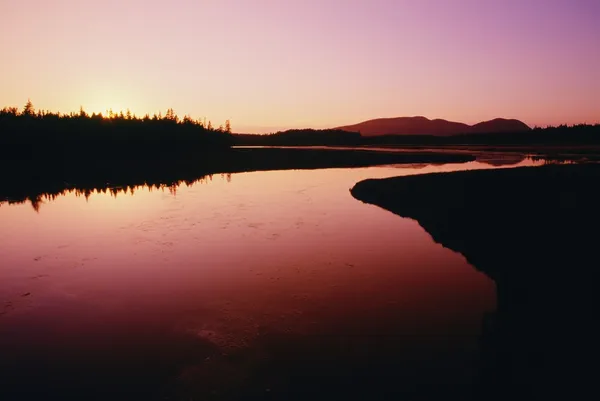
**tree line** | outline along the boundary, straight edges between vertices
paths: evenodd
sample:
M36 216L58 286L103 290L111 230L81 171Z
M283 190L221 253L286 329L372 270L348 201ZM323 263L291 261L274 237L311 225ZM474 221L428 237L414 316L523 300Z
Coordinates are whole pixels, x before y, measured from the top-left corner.
M475 145L479 146L496 145L600 145L600 124L591 125L587 124L568 125L550 126L544 128L538 127L526 132L474 133L442 136L430 135L392 135L362 136L357 132L351 132L338 129L295 129L262 135L250 134L233 134L235 145L272 146L345 146L392 145L422 146L465 145Z
M480 133L445 136L410 135L396 135L364 137L362 141L366 145L382 145L386 144L401 145L475 145L479 146L510 145L537 146L555 146L566 145L573 146L600 145L600 124L578 124L576 125L564 125L543 127L536 127L529 131L523 132Z
M279 131L274 133L261 135L257 134L238 134L234 135L235 145L256 146L336 146L357 146L361 144L362 138L359 132L350 132L337 129L292 129L284 131Z
M5 107L0 110L0 145L4 158L21 159L40 159L54 158L58 155L73 157L83 154L87 157L104 158L136 157L145 155L162 156L172 154L179 155L206 150L230 147L232 140L230 122L215 128L210 121L195 119L189 116L179 117L171 107L164 115L160 112L151 116L138 117L129 110L116 113L110 110L104 115L100 113L89 114L82 107L78 112L64 113L36 110L29 100L21 110L15 107Z

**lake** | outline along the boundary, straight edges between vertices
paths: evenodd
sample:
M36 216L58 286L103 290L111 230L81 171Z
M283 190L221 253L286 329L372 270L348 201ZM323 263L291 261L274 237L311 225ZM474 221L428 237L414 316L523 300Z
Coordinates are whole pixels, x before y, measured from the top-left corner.
M464 257L439 245L416 222L355 200L348 191L360 179L493 167L488 162L439 165L402 165L349 169L270 171L214 176L191 185L165 188L122 188L87 195L73 192L40 202L0 205L0 398L8 400L42 397L61 399L302 399L319 396L329 399L387 399L395 395L424 399L438 395L467 397L477 377L479 340L484 317L495 309L495 283L466 262ZM528 158L514 165L541 165Z

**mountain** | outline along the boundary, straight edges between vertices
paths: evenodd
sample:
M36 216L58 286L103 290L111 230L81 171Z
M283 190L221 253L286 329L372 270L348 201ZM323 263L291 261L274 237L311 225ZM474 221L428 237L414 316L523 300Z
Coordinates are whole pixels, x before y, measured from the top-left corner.
M492 133L515 132L520 132L529 131L530 127L518 120L514 119L506 119L498 118L490 121L481 122L472 126L470 132L473 133Z
M413 117L382 118L365 121L357 124L338 127L336 129L355 132L359 132L364 136L395 135L424 135L447 136L460 134L481 133L520 132L529 131L531 128L519 120L498 118L493 120L482 122L471 126L463 123L437 119L431 120L425 117L419 116Z

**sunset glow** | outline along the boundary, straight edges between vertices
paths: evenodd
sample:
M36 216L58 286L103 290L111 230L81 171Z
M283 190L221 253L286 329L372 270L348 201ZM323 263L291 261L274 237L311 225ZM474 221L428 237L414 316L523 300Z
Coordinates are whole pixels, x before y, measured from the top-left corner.
M206 117L219 125L230 118L235 132L264 132L297 127L322 128L350 124L373 118L417 115L473 123L497 117L518 118L531 126L600 122L600 4L597 0L515 0L493 1L457 0L380 0L370 1L306 0L302 1L222 0L151 2L138 0L116 1L31 0L27 2L5 1L0 6L0 47L3 73L0 77L0 106L22 106L30 97L36 108L63 112L78 111L80 106L90 112L130 110L140 116L172 108L181 116Z
M597 339L592 310L600 219L600 0L3 0L0 9L0 401L303 400L508 400L587 399L597 388L593 369Z
M139 104L139 100L134 98L129 94L115 88L100 86L91 91L87 97L82 99L82 106L88 113L101 113L107 116L110 109L117 113L121 111L125 112L129 108L135 107L135 105Z

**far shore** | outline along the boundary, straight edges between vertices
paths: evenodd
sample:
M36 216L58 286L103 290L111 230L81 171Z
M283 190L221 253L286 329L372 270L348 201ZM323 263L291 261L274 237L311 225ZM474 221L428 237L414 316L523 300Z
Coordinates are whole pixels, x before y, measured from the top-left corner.
M132 154L129 158L104 156L100 159L77 155L59 156L51 154L45 159L6 160L0 161L0 204L4 201L15 202L34 201L43 195L53 196L74 189L82 191L120 187L145 185L168 186L183 182L194 182L210 175L256 171L302 169L347 168L395 164L432 163L460 163L475 160L473 155L448 152L419 151L397 152L385 152L365 149L342 149L246 148L232 148L228 149L200 152L192 156L188 152L183 158L174 155L164 156L157 154Z

